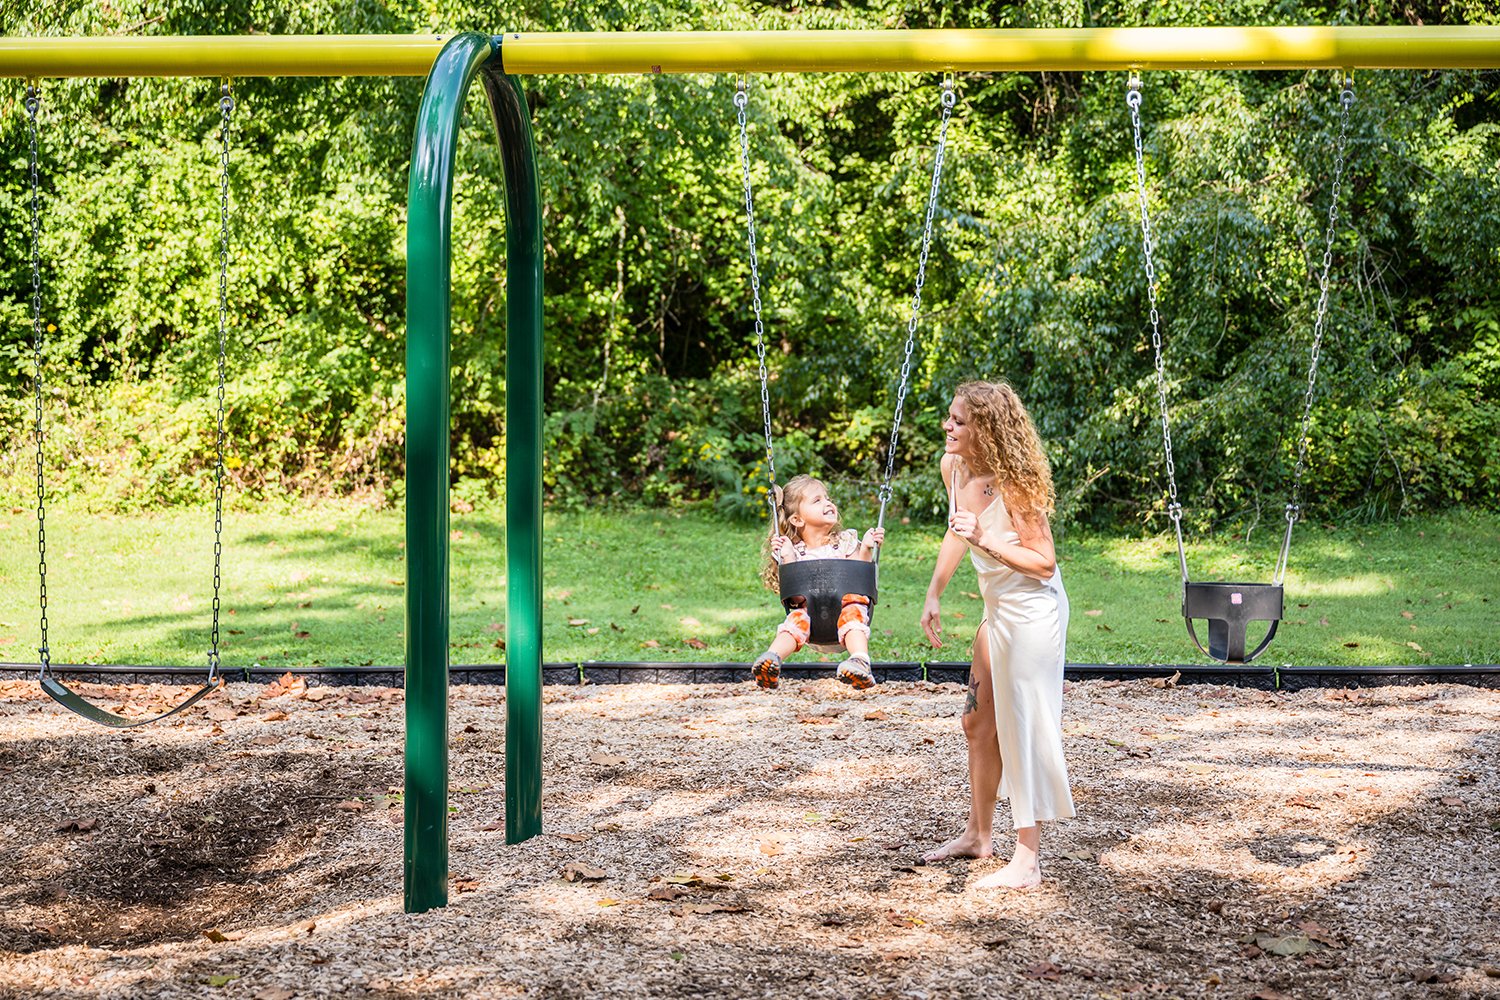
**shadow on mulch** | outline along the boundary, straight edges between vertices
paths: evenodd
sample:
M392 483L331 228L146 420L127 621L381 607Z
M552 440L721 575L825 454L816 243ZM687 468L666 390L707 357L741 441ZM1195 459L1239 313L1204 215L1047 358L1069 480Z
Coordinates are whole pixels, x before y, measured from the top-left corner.
M54 832L28 838L24 848L13 839L0 853L0 951L28 953L74 944L119 948L200 937L206 931L232 928L266 909L273 897L283 907L297 896L294 878L314 854L326 851L324 840L350 832L360 821L353 812L337 809L338 802L378 793L400 780L399 763L375 759L327 761L308 753L273 752L259 756L254 773L242 773L214 758L222 750L207 738L169 744L135 745L132 738L105 735L0 743L0 769L10 794L0 820L35 829L42 809ZM374 862L346 866L336 881L356 884L381 866ZM50 811L57 797L49 787L68 789L66 813ZM327 900L326 871L319 898Z

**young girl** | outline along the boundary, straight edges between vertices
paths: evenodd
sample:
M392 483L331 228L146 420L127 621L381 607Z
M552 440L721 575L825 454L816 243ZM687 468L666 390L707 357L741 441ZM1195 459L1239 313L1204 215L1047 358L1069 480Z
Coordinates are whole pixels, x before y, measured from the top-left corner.
M862 541L854 530L842 530L836 505L829 498L824 484L809 475L794 476L777 496L777 533L770 538L767 565L762 577L770 589L779 590L779 565L806 559L855 558L870 562L876 547L883 543L883 528L869 528ZM868 653L870 629L870 601L868 595L848 594L843 596L838 628L838 640L851 655L837 667L837 678L861 691L875 684ZM760 688L777 688L783 659L807 643L811 624L806 609L794 607L780 626L770 648L753 663L752 672ZM831 652L840 647L816 647Z

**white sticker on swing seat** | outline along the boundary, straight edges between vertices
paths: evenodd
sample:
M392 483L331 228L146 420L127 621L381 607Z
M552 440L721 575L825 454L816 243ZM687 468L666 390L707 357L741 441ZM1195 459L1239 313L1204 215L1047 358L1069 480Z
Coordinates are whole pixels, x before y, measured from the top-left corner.
M1242 597L1242 593L1238 592L1232 592L1231 597L1231 604L1236 605L1241 605L1243 602Z

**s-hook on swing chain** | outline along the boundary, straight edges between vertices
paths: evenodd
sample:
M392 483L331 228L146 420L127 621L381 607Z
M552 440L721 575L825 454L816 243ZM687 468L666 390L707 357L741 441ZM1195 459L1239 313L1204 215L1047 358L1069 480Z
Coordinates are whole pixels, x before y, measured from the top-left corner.
M208 683L218 681L220 673L220 631L223 504L225 469L225 416L228 297L228 271L230 232L229 199L229 146L231 114L235 107L230 81L226 78L222 83L219 104L221 118L219 135L220 153L220 211L218 342L217 373L217 418L215 480L214 553L211 643L208 659L209 670Z
M1340 127L1335 146L1334 172L1331 187L1321 273L1319 279L1319 297L1316 305L1314 327L1296 461L1294 468L1291 498L1285 509L1286 528L1273 583L1280 585L1284 577L1293 527L1300 516L1301 482L1305 467L1312 401L1315 389L1321 342L1325 331L1330 286L1329 281L1336 235L1337 213L1341 192L1347 152L1347 129L1350 110L1355 101L1353 72L1344 71L1340 94Z
M39 658L40 676L45 677L50 667L47 603L45 513L44 447L42 360L43 348L41 310L39 175L38 134L38 118L41 101L36 80L28 82L24 103L28 116L29 142L30 226L30 249L34 359L36 482L39 573L40 635Z
M769 485L767 500L770 510L770 529L773 535L777 528L777 493L768 384L768 376L758 261L747 128L748 84L747 76L740 74L734 99L739 129L744 201L746 210L752 296L760 385Z

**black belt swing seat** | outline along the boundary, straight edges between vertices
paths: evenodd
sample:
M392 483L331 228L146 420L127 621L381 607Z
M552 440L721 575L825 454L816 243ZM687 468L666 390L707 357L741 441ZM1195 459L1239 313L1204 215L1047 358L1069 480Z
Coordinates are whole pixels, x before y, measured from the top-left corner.
M34 354L35 424L40 610L40 634L38 682L45 693L64 708L89 721L112 728L124 729L147 725L181 713L223 685L219 652L219 631L224 478L226 357L228 300L227 279L229 245L228 195L229 191L229 126L234 103L227 80L222 86L218 103L221 116L220 143L220 206L218 360L214 559L211 642L205 683L167 711L149 717L131 718L102 708L70 689L51 670L47 609L44 462L44 443L42 375L43 327L41 318L40 199L38 137L39 89L29 84L24 102L29 121L30 149L30 220Z
M779 571L779 592L782 605L789 613L794 607L806 610L810 621L809 643L815 645L833 645L838 643L838 622L842 608L842 599L845 594L859 594L870 598L871 621L878 598L878 568L876 562L857 559L813 559L783 564Z
M838 623L845 593L867 596L872 623L878 598L878 570L880 551L877 547L871 562L855 559L800 560L779 565L779 596L784 609L804 608L810 619L809 643L816 645L838 644ZM892 495L891 483L915 340L951 113L957 101L951 74L942 81L941 116L910 313L883 482L877 491L880 504L876 527L883 527L885 512ZM769 485L767 500L770 510L770 533L774 538L778 525L778 503L766 360L747 127L748 82L741 76L734 99L739 127L753 307Z
M1133 124L1137 187L1145 273L1150 303L1150 318L1168 487L1168 513L1174 524L1182 585L1182 613L1187 631L1195 646L1208 657L1227 664L1249 664L1268 648L1284 615L1284 579L1293 528L1301 513L1300 494L1320 348L1326 321L1333 245L1346 151L1348 115L1355 98L1352 77L1345 73L1339 96L1340 118L1323 255L1296 461L1290 499L1285 508L1286 527L1272 584L1190 581L1181 528L1182 506L1178 501L1169 422L1153 253L1154 245L1148 208L1139 110L1142 102L1140 77L1132 73L1128 86L1126 101ZM1247 626L1253 621L1268 621L1268 630L1258 644L1247 653ZM1208 643L1205 647L1195 627L1194 620L1207 620Z

